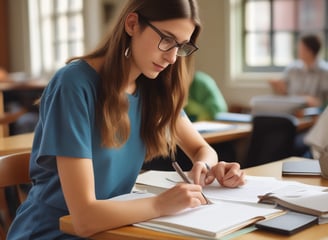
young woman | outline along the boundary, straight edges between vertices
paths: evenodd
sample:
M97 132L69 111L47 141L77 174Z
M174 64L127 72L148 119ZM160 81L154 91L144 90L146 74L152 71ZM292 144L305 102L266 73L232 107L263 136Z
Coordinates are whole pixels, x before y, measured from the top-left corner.
M195 207L206 203L201 193L201 185L208 184L216 178L223 186L236 187L244 183L243 173L237 163L218 162L217 154L193 128L191 123L182 111L187 93L191 70L191 54L198 49L195 44L200 28L196 0L129 0L113 30L101 45L93 53L70 60L68 64L57 72L45 90L40 101L40 119L36 129L31 159L30 172L33 184L27 199L18 210L7 239L75 239L75 237L66 235L59 230L59 218L70 213L76 232L83 238L101 231L157 217L174 213L188 207ZM178 144L194 162L191 174L195 184L180 184L155 197L137 200L123 201L108 201L111 197L130 192L143 163L157 156L172 156ZM212 168L207 170L206 164Z

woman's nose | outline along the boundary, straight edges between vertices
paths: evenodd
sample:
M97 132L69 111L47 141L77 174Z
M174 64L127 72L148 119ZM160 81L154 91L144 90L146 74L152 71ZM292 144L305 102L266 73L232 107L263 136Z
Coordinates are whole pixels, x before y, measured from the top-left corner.
M175 63L175 62L177 58L177 54L178 48L176 47L166 52L165 53L165 57L166 61L170 63L171 64Z

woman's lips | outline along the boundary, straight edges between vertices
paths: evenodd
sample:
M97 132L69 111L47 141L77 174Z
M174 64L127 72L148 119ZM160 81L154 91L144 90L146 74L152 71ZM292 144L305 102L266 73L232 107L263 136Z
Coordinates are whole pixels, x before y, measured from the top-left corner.
M160 72L166 68L162 66L155 63L153 63L157 72L158 70Z

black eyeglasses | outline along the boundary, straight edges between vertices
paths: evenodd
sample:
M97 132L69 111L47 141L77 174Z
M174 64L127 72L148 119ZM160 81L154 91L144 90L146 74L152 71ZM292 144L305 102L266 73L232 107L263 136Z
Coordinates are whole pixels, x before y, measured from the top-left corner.
M181 44L176 41L173 37L168 36L164 34L147 20L139 15L140 19L143 21L159 35L161 39L158 45L159 50L166 52L176 47L178 48L177 55L183 57L191 55L193 53L198 50L197 46L191 42L181 43Z

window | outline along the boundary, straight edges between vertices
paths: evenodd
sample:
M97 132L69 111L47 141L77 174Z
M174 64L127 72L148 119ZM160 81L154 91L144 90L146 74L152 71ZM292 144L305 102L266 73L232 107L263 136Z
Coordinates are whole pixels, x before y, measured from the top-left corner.
M70 57L83 54L84 50L84 33L83 10L83 0L29 0L29 7L30 42L31 54L31 72L34 74L47 74L52 73L55 69L64 64L66 60Z
M286 65L297 58L296 45L297 40L300 34L307 33L315 33L321 36L323 45L321 53L325 59L328 59L328 50L327 46L328 32L328 0L243 0L243 17L242 15L243 28L242 36L243 42L243 72L273 72L282 71Z

